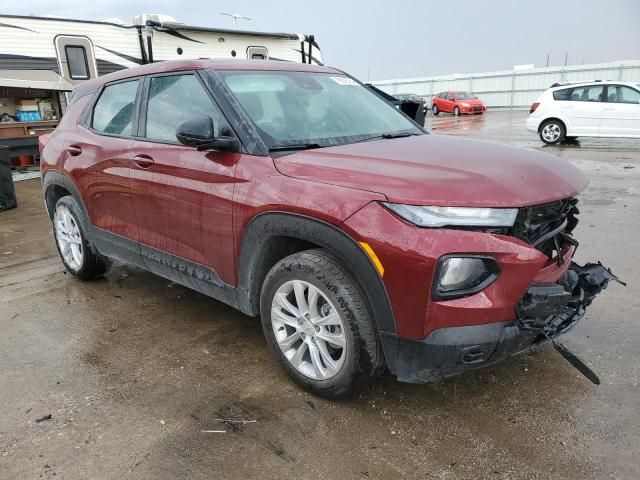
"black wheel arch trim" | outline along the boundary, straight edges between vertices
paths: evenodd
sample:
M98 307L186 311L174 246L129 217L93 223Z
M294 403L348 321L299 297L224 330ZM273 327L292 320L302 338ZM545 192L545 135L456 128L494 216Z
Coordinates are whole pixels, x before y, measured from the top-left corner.
M56 205L49 205L48 198L49 192L52 187L58 186L63 188L69 192L77 201L82 209L86 219L89 221L89 216L82 197L78 188L69 176L57 170L48 170L42 178L42 189L44 194L45 206L50 218L53 218L53 210Z
M551 121L554 121L560 123L565 130L565 134L566 132L566 126L565 122L560 119L556 117L549 117L540 122L540 123L538 127L538 133L540 133L542 129L543 126L547 123Z
M389 298L385 286L368 257L354 239L338 227L330 223L300 214L288 212L271 212L260 213L250 221L243 233L240 250L238 272L238 306L243 312L254 316L259 314L260 294L264 278L273 265L268 265L269 251L278 237L289 237L308 242L327 250L338 258L353 276L364 295L368 307L378 331L392 333L396 333L396 326Z
M364 295L378 331L396 334L397 330L389 298L385 286L371 262L356 241L339 227L324 221L297 213L272 211L258 214L248 224L243 233L239 255L237 295L236 307L244 313L254 316L259 315L260 294L263 279L273 265L260 261L268 257L267 253L278 237L288 237L311 243L327 250L341 260L348 270L353 275ZM69 176L57 170L50 170L43 176L42 185L46 202L49 189L55 186L60 186L66 190L77 200L89 222L89 216L78 188ZM53 213L53 206L46 203L50 218Z

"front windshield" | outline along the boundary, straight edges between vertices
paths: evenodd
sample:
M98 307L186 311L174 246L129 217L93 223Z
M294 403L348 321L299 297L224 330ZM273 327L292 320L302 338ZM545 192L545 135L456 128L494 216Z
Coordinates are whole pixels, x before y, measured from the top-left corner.
M454 95L457 100L466 100L473 99L477 98L471 93L465 92L456 92Z
M334 73L320 73L277 71L273 72L261 71L228 71L218 73L256 127L268 148L298 144L317 144L321 146L340 145L391 134L422 134L423 132L405 116L368 89L347 76Z

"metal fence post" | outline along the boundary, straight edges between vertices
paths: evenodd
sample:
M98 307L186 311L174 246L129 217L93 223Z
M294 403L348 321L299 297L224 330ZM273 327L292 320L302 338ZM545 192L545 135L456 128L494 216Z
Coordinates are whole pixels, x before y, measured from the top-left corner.
M510 110L513 110L514 102L515 84L516 72L514 71L512 75L511 89L510 106Z

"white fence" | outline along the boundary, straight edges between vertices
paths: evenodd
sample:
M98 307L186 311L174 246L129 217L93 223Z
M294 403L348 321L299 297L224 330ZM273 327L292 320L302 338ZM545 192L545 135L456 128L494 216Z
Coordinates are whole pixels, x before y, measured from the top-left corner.
M598 79L607 80L640 82L640 60L633 60L596 64L522 69L516 68L511 71L503 71L467 74L458 74L418 78L398 79L370 82L390 95L411 93L421 96L430 104L432 95L449 90L461 90L473 92L485 102L488 107L499 108L529 108L539 95L554 83L589 81Z

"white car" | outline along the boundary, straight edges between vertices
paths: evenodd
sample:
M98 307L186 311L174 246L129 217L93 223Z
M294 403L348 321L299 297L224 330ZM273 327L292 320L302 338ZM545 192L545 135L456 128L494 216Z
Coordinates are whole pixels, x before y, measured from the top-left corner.
M594 81L594 82L569 84L551 88L544 92L532 106L527 121L527 131L538 133L543 143L552 144L578 137L617 137L640 138L640 84L628 82Z

